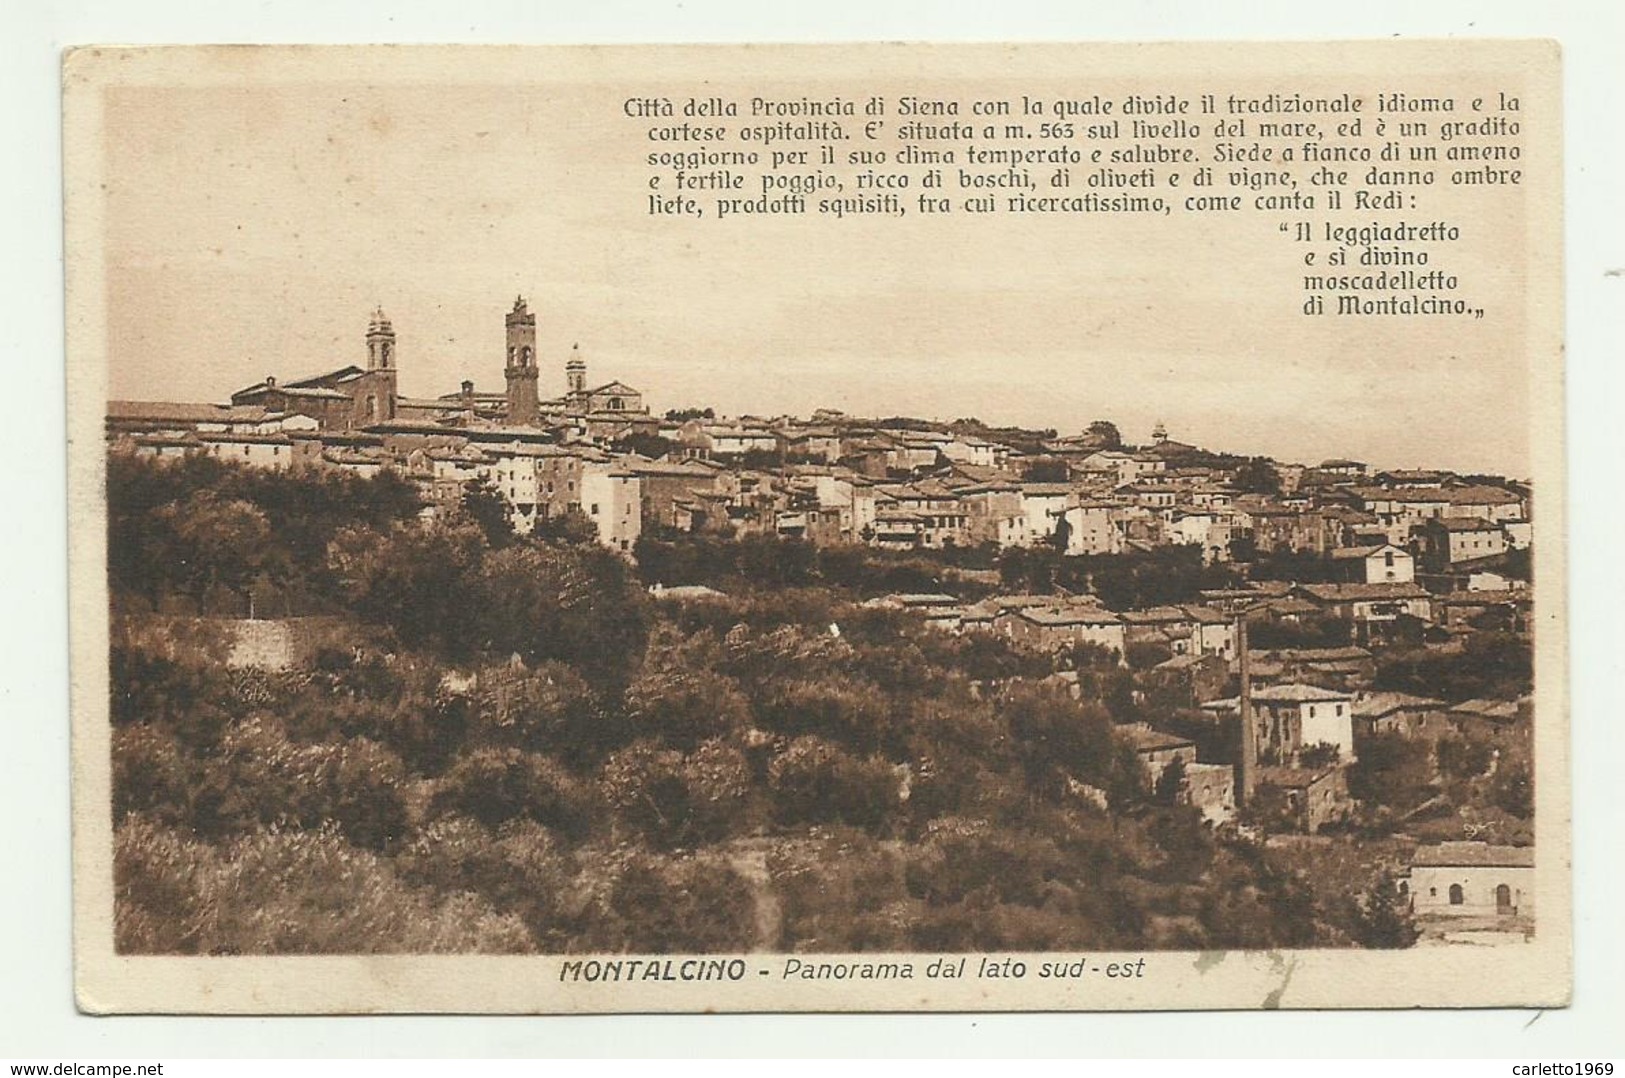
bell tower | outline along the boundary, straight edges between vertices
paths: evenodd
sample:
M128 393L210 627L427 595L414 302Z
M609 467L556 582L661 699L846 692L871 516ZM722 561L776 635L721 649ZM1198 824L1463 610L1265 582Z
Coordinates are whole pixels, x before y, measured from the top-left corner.
M506 340L507 424L512 425L534 425L538 416L538 376L535 353L536 329L535 315L529 311L523 296L518 296L513 308L506 316Z
M359 412L358 419L366 423L395 419L397 395L396 336L391 322L380 306L371 315L366 335L367 359L365 376L360 381L362 398L357 401Z
M586 390L586 363L579 350L579 344L574 344L569 359L566 364L567 388L568 395L573 398L583 396Z
M366 336L368 358L367 367L368 371L381 370L393 370L395 366L395 358L396 336L391 323L380 306L373 311Z

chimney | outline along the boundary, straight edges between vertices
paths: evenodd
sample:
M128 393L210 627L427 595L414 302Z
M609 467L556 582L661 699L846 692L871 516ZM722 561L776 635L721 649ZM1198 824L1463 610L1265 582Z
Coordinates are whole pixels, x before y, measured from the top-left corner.
M1257 761L1256 733L1251 713L1250 649L1248 644L1246 613L1240 613L1236 621L1236 641L1239 663L1238 719L1240 726L1240 783L1237 792L1237 807L1250 804L1253 799L1256 785Z
M267 375L265 379L265 384L267 388L274 388L276 384L275 376Z

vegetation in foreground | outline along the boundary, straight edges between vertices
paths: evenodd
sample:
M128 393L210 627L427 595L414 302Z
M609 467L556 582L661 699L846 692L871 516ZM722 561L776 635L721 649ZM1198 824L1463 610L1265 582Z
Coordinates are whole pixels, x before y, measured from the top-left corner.
M1381 903L1323 899L1260 844L1221 836L1146 785L1134 755L1113 737L1113 723L1142 717L1125 670L1086 651L1064 659L1080 669L1081 701L1043 682L1056 662L984 637L950 638L895 612L861 607L862 581L885 582L897 561L849 552L851 582L809 571L769 588L746 585L752 574L796 572L801 546L735 543L720 598L654 602L628 564L563 529L558 538L516 540L471 497L465 511L424 526L415 499L395 481L255 473L202 460L167 466L115 458L110 466L116 941L124 953L643 952L1213 948L1404 945L1405 929ZM311 663L287 674L226 668L220 625L168 614L230 610L253 594L331 618Z

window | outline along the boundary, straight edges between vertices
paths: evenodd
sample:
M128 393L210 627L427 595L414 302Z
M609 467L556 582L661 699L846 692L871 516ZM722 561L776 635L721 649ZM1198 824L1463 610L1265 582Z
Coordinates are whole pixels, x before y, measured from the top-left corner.
M1465 899L1463 887L1459 884L1451 884L1449 890L1449 903L1452 905L1463 905Z
M599 515L599 503L592 503L590 509L590 515Z

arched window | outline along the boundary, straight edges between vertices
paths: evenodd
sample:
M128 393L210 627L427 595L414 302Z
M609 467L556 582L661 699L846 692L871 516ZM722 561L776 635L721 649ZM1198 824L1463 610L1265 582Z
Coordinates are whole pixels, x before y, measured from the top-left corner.
M1459 884L1451 884L1449 890L1449 903L1452 905L1463 905L1465 899L1463 887Z
M532 362L532 350L529 346L522 348L521 355L521 366L529 367Z
M1510 913L1512 909L1512 894L1510 886L1504 882L1495 887L1495 894L1497 911L1501 913Z

